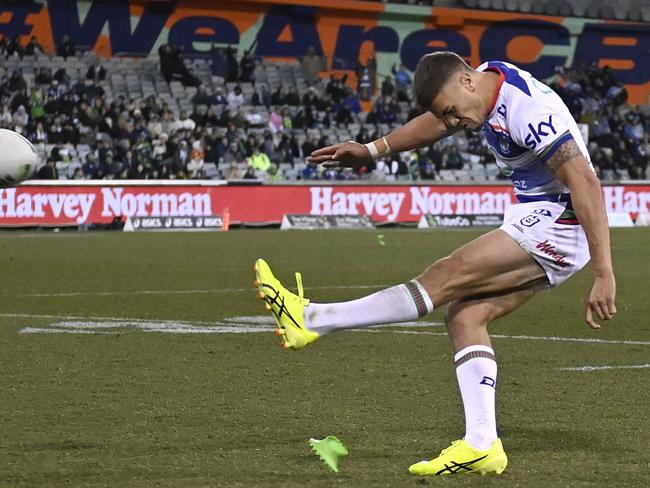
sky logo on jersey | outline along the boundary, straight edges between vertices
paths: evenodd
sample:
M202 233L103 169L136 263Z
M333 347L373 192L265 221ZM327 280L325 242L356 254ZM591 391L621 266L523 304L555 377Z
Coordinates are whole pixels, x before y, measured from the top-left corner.
M542 121L538 123L536 129L531 122L527 125L530 131L526 136L524 141L527 147L531 149L536 148L538 144L542 141L542 138L551 134L555 135L557 132L553 125L552 116L553 115L549 115L548 121Z

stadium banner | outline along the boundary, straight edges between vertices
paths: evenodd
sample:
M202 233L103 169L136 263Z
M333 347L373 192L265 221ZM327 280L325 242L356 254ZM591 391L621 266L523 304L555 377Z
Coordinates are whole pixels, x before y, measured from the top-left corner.
M469 214L447 215L438 215L426 214L421 217L417 227L421 229L436 228L453 228L476 227L499 227L503 222L503 214L483 214L473 215Z
M296 230L343 229L347 230L370 229L376 227L367 215L330 215L324 216L303 214L299 215L293 214L288 214L283 217L281 225L281 230Z
M215 231L223 229L223 220L220 215L205 217L198 217L194 216L188 217L129 217L126 222L123 229L124 232L155 231L177 232L180 231Z
M130 217L210 217L216 215L228 215L230 223L279 224L286 214L297 214L323 216L338 215L366 215L376 223L418 223L423 215L470 215L503 214L506 207L516 202L512 187L506 184L466 185L437 184L423 185L416 184L290 185L237 185L215 180L193 182L189 181L70 180L44 181L29 181L17 187L0 189L0 226L53 226L112 223L117 217L125 221ZM628 212L635 220L638 213L650 213L650 184L609 185L602 187L607 212Z
M327 58L327 70L349 71L352 86L356 81L355 69L359 60L364 64L370 55L376 54L379 75L390 75L393 63L403 63L411 71L424 53L444 49L456 51L475 67L487 59L509 61L543 79L553 76L556 66L592 64L611 67L616 78L626 84L632 104L646 104L650 90L650 72L647 61L647 47L650 42L650 25L646 23L440 7L421 6L350 0L251 0L187 0L165 1L121 0L26 0L0 3L0 34L10 38L18 35L24 44L33 36L52 54L61 38L67 35L78 48L92 50L101 56L154 56L162 44L169 43L179 47L186 55L208 57L212 44L237 47L240 57L246 49L263 58L289 60L303 57L310 46Z

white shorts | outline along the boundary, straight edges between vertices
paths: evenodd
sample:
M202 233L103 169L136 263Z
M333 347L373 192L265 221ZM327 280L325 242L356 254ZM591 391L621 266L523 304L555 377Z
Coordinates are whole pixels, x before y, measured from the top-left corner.
M567 203L541 201L515 204L508 207L505 212L503 224L500 228L507 233L542 266L552 287L558 286L586 265L590 259L588 244L583 228L577 221L571 207L567 208Z

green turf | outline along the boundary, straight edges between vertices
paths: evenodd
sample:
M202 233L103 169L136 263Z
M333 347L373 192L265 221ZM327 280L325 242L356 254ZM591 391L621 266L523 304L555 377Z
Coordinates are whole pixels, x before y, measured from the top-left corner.
M74 322L85 332L94 323L116 319L171 320L205 328L228 317L262 315L264 311L253 290L251 266L256 257L266 256L281 279L291 281L295 270L302 271L307 295L321 302L357 297L382 286L406 280L478 233L381 229L386 246L379 246L376 232L294 232L238 230L226 234L0 233L0 408L0 486L221 487L417 486L584 487L649 487L650 369L628 369L585 372L561 371L564 367L591 365L629 365L650 363L649 287L650 277L650 229L617 230L612 235L617 274L619 317L600 331L592 331L583 323L583 305L591 280L587 269L558 289L538 296L519 311L492 326L495 334L633 340L642 344L556 342L505 337L494 340L501 365L498 406L501 435L511 463L503 477L463 477L421 480L406 473L410 463L432 456L462 434L463 420L448 341L440 327L418 328L420 335L396 333L402 329L346 332L326 338L302 351L282 351L272 333L169 334L143 331L139 326L97 330L102 334L18 333L26 327L62 330L61 321ZM337 435L350 451L337 474L329 472L308 447L308 438ZM441 321L442 310L428 320Z

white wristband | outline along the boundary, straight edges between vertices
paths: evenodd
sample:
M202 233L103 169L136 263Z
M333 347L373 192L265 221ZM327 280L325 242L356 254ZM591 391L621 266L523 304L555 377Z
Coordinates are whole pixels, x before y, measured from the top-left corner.
M386 152L388 155L388 153L392 152L387 140L385 136L382 139L386 147Z
M372 158L374 160L378 159L379 155L378 151L373 141L369 143L365 144L365 146L369 151Z

